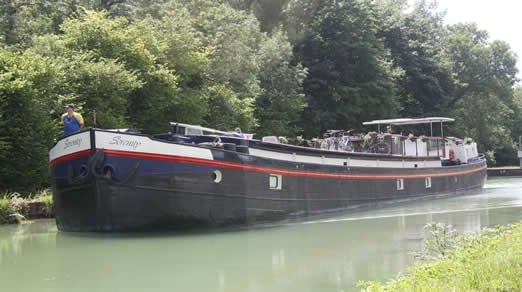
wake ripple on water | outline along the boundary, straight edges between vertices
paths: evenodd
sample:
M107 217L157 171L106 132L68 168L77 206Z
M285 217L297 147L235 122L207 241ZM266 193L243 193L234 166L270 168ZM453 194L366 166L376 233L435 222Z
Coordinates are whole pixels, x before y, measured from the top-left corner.
M505 208L522 208L522 197L521 178L496 178L488 180L482 193L478 194L452 197L423 201L419 201L403 203L378 209L324 216L313 219L309 218L305 221L287 223L281 225L316 224L363 220L371 220L398 217L406 217L426 215L445 214L471 212L484 212L488 210L493 210Z

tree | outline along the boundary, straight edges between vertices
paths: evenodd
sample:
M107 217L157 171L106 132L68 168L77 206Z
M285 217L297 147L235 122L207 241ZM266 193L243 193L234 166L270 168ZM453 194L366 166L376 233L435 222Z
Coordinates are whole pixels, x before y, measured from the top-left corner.
M394 64L403 69L404 75L398 81L398 95L400 96L401 116L411 117L436 116L447 112L450 95L453 89L453 80L451 76L451 68L443 53L444 42L440 42L446 37L446 29L443 23L443 14L437 11L436 2L420 1L415 3L411 12L405 13L406 1L400 0L380 1L380 13L385 23L381 27L379 34L384 37L386 47L390 49L392 59Z
M331 0L325 1L314 17L305 37L296 47L296 58L302 62L309 70L309 74L304 84L308 105L303 114L302 123L308 135L313 135L330 128L339 128L358 127L363 120L393 116L397 109L397 105L395 93L395 78L401 73L394 68L389 59L389 55L382 42L377 36L380 26L375 6L369 1L348 0L344 1Z
M295 114L299 114L303 102L299 100L300 76L304 69L299 66L290 64L291 56L291 48L284 34L279 31L270 35L261 31L259 22L254 16L244 11L238 11L226 5L206 0L196 1L173 1L169 10L171 14L192 20L192 27L202 36L201 40L204 46L209 48L209 60L205 81L208 87L207 95L209 99L210 109L209 113L204 119L206 124L212 126L221 125L228 128L234 128L239 126L246 131L254 131L258 134L272 130L281 131L280 125L288 124L288 121L295 121ZM254 111L254 107L261 104L265 106L268 113L274 110L283 111L288 109L294 111L285 116L279 114L275 116L270 114L264 115L265 111ZM273 104L284 99L294 102L294 107ZM274 123L281 123L276 130L266 122L270 119L276 119ZM257 121L261 122L260 126L256 131ZM232 124L224 125L222 121L227 121ZM237 117L235 124L231 117ZM278 76L270 75L277 71ZM285 134L294 132L285 130ZM271 82L278 78L277 82ZM281 97L286 94L290 96ZM225 105L221 106L222 101Z
M109 19L106 12L86 11L84 15L76 19L71 19L65 22L62 27L64 34L57 36L49 36L38 39L33 50L55 57L62 63L63 70L67 71L69 85L64 94L66 98L83 106L86 112L97 110L100 126L107 127L133 126L146 132L156 132L162 129L169 130L169 121L186 119L190 122L201 120L206 108L200 95L186 96L179 87L180 81L184 86L191 81L188 79L205 68L205 53L191 40L194 36L184 31L175 31L176 27L167 18L163 22L148 20L137 21L131 24L124 18ZM184 70L185 74L176 74L176 68Z
M513 86L516 81L516 58L506 43L500 41L488 42L487 32L480 30L473 24L460 24L449 27L450 33L445 44L446 48L445 52L451 62L455 83L454 97L449 104L454 110L453 114L457 119L457 132L475 138L478 142L480 151L490 150L501 151L513 148L513 139L511 131L511 124L514 119Z
M259 61L262 65L260 74L261 86L264 90L256 99L255 116L259 122L259 126L255 133L260 136L268 135L289 136L294 136L302 130L299 124L300 118L306 104L302 84L307 74L307 70L299 64L294 66L290 63L293 57L292 48L288 41L285 33L281 30L276 30L271 37L266 39L262 44L258 55Z
M164 16L166 11L164 5L171 0L101 0L100 0L85 7L99 11L107 11L109 16L114 17L125 17L130 20L140 20L150 16L156 19L160 19Z
M9 46L20 45L24 47L29 47L31 41L34 36L52 33L59 33L59 27L67 17L71 16L77 9L79 5L88 5L90 1L88 0L63 1L57 0L35 1L31 0L6 0L0 3L0 40L3 40L5 45Z
M203 44L211 49L207 73L210 80L225 85L235 91L239 98L250 97L254 98L262 92L257 76L260 69L255 56L264 35L259 29L259 23L254 16L243 11L237 11L227 5L221 4L206 0L198 0L184 5L190 11L194 27L201 34Z
M304 38L306 38L306 32L310 29L310 25L313 23L313 19L316 14L318 9L321 7L322 1L320 0L289 0L289 1L285 9L284 27L289 37L290 41L294 44L296 44Z
M56 124L52 120L48 111L44 110L46 105L46 99L50 93L54 91L52 88L62 76L49 60L29 53L17 54L0 49L0 190L32 191L46 185L48 181L48 168L47 153L56 134Z
M285 18L285 9L287 5L290 0L225 0L230 6L236 9L245 10L250 11L256 16L260 23L261 30L265 32L271 32L281 24L282 24Z
M511 130L514 143L512 143L512 147L506 148L512 152L507 151L508 157L504 157L503 153L497 152L497 156L501 156L498 158L501 159L500 163L508 165L519 165L518 156L518 151L521 147L520 140L522 136L522 87L519 85L515 85L514 88L512 108L513 112L513 118L509 126Z

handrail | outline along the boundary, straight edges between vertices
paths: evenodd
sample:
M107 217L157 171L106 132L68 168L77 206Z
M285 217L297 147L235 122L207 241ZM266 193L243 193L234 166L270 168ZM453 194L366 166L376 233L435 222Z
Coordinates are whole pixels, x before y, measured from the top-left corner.
M180 127L182 127L194 129L209 132L219 134L227 134L227 132L219 130L201 126L199 125L194 125L181 123L175 122L170 122L170 125L174 127L182 126Z

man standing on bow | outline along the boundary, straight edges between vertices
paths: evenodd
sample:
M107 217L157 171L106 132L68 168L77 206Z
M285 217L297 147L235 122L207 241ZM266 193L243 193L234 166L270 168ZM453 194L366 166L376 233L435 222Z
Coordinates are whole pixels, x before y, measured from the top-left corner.
M74 105L70 104L69 103L66 107L67 112L63 114L61 118L61 122L64 126L64 136L68 136L81 131L79 130L84 127L84 121L82 116L74 111Z

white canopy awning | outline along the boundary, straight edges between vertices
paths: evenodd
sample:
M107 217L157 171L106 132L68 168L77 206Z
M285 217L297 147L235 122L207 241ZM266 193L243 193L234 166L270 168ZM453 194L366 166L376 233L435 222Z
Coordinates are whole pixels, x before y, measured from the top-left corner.
M418 118L414 119L408 118L388 119L368 121L369 122L363 122L363 125L380 125L384 124L391 125L406 125L415 124L438 123L451 122L455 121L455 120L451 118L441 117L429 117L425 118Z

